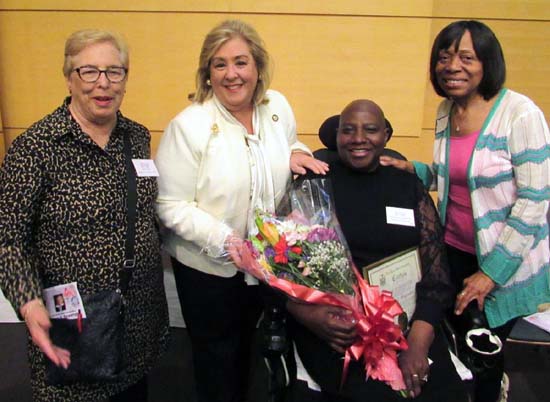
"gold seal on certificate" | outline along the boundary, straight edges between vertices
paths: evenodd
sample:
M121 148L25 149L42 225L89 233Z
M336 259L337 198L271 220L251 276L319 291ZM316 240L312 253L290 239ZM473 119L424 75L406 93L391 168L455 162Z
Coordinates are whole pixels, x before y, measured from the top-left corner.
M378 261L367 266L362 269L364 277L370 285L378 286L382 289L392 292L392 295L400 304L407 316L407 319L411 317L414 312L416 304L416 284L421 280L421 266L418 249L415 247L395 254Z

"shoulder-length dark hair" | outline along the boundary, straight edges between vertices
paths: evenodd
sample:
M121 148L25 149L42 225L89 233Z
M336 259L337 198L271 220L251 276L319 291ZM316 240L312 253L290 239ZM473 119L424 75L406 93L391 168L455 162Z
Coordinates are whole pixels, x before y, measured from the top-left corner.
M483 76L478 89L479 94L486 100L490 99L498 93L504 84L506 76L506 67L503 52L500 43L490 28L486 25L479 21L473 20L460 20L452 23L445 27L437 36L434 41L431 52L430 65L430 79L435 92L442 97L447 97L445 91L439 86L435 72L438 61L440 51L445 50L454 45L455 51L458 50L460 41L466 31L470 32L472 39L473 45L477 58L481 61L483 68Z

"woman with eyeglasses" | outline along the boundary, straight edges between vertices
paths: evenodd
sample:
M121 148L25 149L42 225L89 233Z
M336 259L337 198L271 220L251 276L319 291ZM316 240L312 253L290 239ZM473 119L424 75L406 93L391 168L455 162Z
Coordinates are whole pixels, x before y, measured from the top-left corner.
M84 30L73 33L66 41L63 71L70 94L59 108L36 123L14 140L5 158L0 174L0 285L27 327L33 396L35 401L147 401L146 375L167 345L168 321L160 257L160 245L153 204L157 193L157 179L136 174L136 205L134 259L135 263L127 290L123 293L124 307L121 351L126 366L112 382L77 381L69 384L49 385L46 380L46 362L67 369L73 357L68 350L56 346L50 338L51 314L46 288L76 282L80 295L118 289L120 282L120 269L126 261L125 244L127 233L127 170L125 154L139 160L150 159L150 134L145 127L123 116L119 110L125 93L129 63L127 45L118 35L100 30ZM65 305L65 314L77 300L72 296ZM129 139L129 152L124 151L124 138Z

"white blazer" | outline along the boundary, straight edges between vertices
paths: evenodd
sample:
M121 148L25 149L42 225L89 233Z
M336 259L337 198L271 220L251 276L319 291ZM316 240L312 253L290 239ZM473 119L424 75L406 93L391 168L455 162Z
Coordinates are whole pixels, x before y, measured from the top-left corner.
M157 211L163 225L169 229L164 245L168 253L182 263L205 273L226 277L234 276L237 268L227 259L221 257L226 236L233 231L245 238L247 234L247 223L250 210L255 205L252 192L246 129L223 106L215 96L201 104L194 103L177 115L166 128L157 151L155 162L159 172L158 185ZM254 127L265 150L268 162L265 168L271 170L276 205L283 195L291 176L290 166L290 153L296 149L311 153L305 145L297 141L296 124L293 112L285 97L277 91L269 90L266 96L268 103L255 106L253 121L261 127Z

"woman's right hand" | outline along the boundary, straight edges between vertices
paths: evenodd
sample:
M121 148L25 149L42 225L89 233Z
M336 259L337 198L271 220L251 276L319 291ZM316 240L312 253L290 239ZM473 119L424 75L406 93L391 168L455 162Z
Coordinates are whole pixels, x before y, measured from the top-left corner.
M415 171L413 163L409 161L398 159L385 155L381 155L379 159L381 165L384 166L392 166L397 168L401 170L404 170L410 173L415 173Z
M43 303L40 299L34 299L24 304L20 309L21 315L24 319L34 344L39 347L42 352L56 365L67 369L70 363L70 351L56 346L52 343L49 335L49 331L51 324L48 313Z
M463 280L463 290L457 295L455 305L455 314L458 315L462 314L471 301L476 300L479 310L483 311L485 299L490 292L495 288L496 284L489 276L480 270Z
M350 310L330 305L324 305L300 303L292 301L287 301L287 310L302 324L319 337L324 340L336 351L343 354L346 348L350 346L355 342L356 336L356 322L352 315Z

